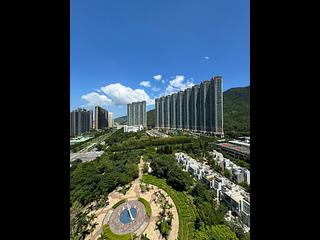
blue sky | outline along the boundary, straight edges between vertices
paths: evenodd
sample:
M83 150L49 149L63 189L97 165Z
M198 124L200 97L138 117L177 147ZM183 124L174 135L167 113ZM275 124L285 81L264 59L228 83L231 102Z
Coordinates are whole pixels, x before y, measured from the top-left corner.
M222 75L224 90L234 87L250 85L250 34L249 1L245 0L118 0L71 0L70 53L70 95L71 109L79 107L85 107L90 109L97 104L114 113L116 117L126 115L126 102L145 100L148 102L147 110L154 109L153 101L156 97L178 91L207 80L216 75Z

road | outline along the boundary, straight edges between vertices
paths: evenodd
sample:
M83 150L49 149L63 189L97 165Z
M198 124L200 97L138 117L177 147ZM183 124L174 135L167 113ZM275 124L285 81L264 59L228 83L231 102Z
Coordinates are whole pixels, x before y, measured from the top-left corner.
M81 159L83 161L91 161L102 155L105 152L103 151L92 151L91 149L96 145L100 143L105 140L113 134L117 130L115 130L110 133L105 134L96 138L91 140L92 142L92 143L75 153L70 152L70 162L71 162L77 159ZM107 149L109 146L106 147L106 148Z

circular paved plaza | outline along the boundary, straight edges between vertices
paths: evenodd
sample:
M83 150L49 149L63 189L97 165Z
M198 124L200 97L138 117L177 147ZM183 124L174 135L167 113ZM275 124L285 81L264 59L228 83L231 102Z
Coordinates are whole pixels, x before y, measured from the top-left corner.
M143 204L137 200L130 200L120 205L113 211L108 223L111 231L116 234L122 234L131 233L136 231L141 227L144 222L146 218L146 212L145 208ZM129 204L131 211L130 209L131 217L130 216L130 215L128 211L128 206ZM124 220L125 218L130 219L132 218L134 220Z

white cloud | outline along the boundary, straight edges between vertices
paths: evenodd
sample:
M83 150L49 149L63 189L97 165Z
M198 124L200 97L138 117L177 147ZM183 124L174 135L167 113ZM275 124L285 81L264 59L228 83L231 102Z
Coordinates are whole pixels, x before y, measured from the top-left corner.
M133 89L129 87L123 86L123 85L119 83L114 83L116 84L110 84L104 87L99 88L108 96L108 97L112 99L114 104L117 105L125 105L132 102L141 101L146 101L148 105L150 104L154 104L154 99L151 99L145 91L141 89Z
M211 57L205 56L204 59L209 60L210 58Z
M90 107L99 105L102 106L110 105L112 102L112 100L107 97L107 96L99 94L95 92L94 92L83 95L82 94L81 99L86 100L87 102L86 106Z
M154 78L154 79L158 81L160 81L162 76L160 74L152 77Z
M150 82L148 81L142 81L142 83L141 81L139 85L146 87L151 87Z
M193 82L189 80L186 81L188 82L184 82L185 78L185 77L181 75L177 75L174 80L169 81L169 84L166 89L166 94L171 94L176 92L186 90L184 89L189 88L193 86L194 86Z
M157 92L161 90L160 88L155 87L154 86L151 90L155 92Z
M165 82L165 80L162 80L163 85Z

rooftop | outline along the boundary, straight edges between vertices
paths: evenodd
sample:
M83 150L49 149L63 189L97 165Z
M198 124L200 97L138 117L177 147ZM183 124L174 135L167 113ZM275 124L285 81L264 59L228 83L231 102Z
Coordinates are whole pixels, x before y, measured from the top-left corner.
M225 148L237 151L244 154L250 155L250 148L244 146L240 146L235 144L229 143L218 143L217 145Z

